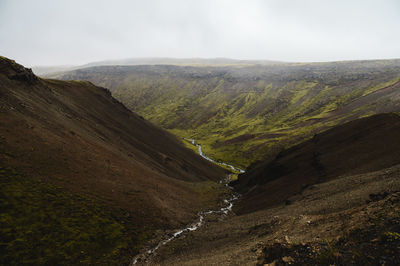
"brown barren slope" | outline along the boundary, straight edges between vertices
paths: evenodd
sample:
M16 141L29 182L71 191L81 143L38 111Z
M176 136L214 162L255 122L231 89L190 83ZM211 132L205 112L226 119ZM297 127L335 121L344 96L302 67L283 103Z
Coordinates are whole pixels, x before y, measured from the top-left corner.
M196 216L196 211L216 205L219 195L215 191L213 182L225 177L225 171L202 158L183 146L173 135L153 125L127 109L112 97L108 90L95 86L89 82L45 80L37 77L29 70L4 57L0 57L0 165L2 169L7 167L15 170L26 178L58 186L63 191L72 195L84 195L112 209L117 209L124 213L124 226L132 229L137 236L148 231L180 227L184 223L191 222Z

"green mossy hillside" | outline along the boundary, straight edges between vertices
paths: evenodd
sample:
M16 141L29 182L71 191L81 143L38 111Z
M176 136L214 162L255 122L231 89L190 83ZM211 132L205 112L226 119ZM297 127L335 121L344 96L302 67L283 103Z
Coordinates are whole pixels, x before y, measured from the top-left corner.
M63 79L81 79L88 80L98 85L109 88L114 96L128 107L150 121L167 129L182 138L192 138L202 145L204 152L214 159L231 163L243 168L258 160L274 156L279 151L306 139L332 126L361 117L378 113L400 111L399 92L392 89L383 89L400 84L400 60L377 60L375 61L359 61L299 64L281 64L270 66L182 67L176 66L109 66L88 68L62 74L56 77Z
M0 265L128 265L132 253L138 252L131 247L139 247L138 239L134 240L128 233L128 229L124 226L121 213L117 210L111 210L95 200L85 197L65 192L60 188L27 178L17 173L12 169L0 167Z

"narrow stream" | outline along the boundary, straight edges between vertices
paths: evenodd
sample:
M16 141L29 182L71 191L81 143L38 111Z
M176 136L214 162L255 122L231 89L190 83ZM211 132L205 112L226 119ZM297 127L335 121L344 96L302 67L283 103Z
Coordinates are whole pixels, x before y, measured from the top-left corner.
M245 172L244 170L227 163L223 162L219 162L214 160L207 156L202 152L202 148L201 144L197 144L194 139L183 138L187 141L193 145L198 147L198 151L199 155L208 160L216 164L220 165L227 166L232 170L240 173L244 173Z
M144 263L162 246L177 238L184 233L194 231L203 225L204 220L205 216L213 214L222 215L227 215L231 210L233 206L233 202L239 198L239 194L235 193L233 190L233 188L228 185L231 180L231 174L224 180L222 179L220 183L224 182L226 186L232 190L229 198L223 200L225 206L217 210L211 210L203 211L198 213L198 221L183 229L178 230L171 235L168 235L164 240L160 241L157 245L143 253L139 254L133 258L132 265L139 263ZM207 156L202 152L200 144L196 144L195 140L191 139L185 139L190 141L193 145L198 146L199 155L208 160L214 163L227 166L233 170L244 174L244 170L222 162L217 162L213 160Z

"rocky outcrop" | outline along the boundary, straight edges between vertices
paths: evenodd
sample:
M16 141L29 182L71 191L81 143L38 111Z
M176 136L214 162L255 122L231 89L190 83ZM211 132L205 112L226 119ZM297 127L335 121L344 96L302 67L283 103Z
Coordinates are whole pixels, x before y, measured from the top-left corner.
M33 84L38 81L38 77L32 72L32 69L23 67L23 66L18 64L13 60L9 60L3 57L0 57L0 72L5 74L8 78L12 80L16 80L25 82L29 84Z

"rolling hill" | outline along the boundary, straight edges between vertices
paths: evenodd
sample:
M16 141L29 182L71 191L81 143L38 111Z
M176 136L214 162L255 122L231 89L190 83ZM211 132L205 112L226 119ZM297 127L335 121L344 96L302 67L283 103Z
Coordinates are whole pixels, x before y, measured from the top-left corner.
M226 172L183 146L176 137L132 112L111 96L109 91L85 81L61 81L38 78L30 70L4 57L0 58L0 265L40 264L51 265L62 263L66 265L87 264L121 265L129 263L133 255L138 252L146 241L169 229L175 228L193 221L198 211L218 205L220 195L226 190L216 182L225 177Z
M88 80L95 84L109 88L113 96L122 102L130 109L180 137L192 138L202 145L205 152L213 158L233 163L243 168L259 160L270 160L283 149L293 146L321 131L358 118L379 113L400 111L400 59L388 60L354 61L319 63L281 63L270 65L189 66L158 65L136 66L104 66L92 67L51 75L50 77L67 80L71 79Z

